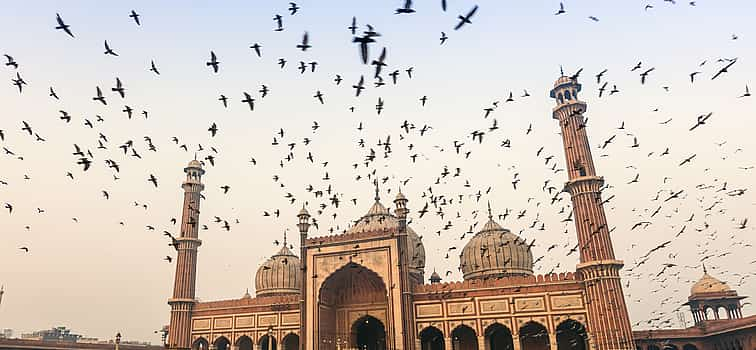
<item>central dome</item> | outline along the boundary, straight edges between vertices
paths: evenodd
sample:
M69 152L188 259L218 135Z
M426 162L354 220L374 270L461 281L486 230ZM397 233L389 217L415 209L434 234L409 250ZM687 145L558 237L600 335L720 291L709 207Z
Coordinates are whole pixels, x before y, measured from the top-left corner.
M691 296L692 296L710 293L724 292L728 292L732 290L727 284L713 277L706 272L705 272L701 279L694 284L691 288Z
M523 239L502 227L489 216L489 220L484 226L465 246L460 256L460 266L464 280L475 279L499 278L509 276L533 275L533 259L531 250Z
M257 297L264 296L292 294L300 294L301 282L300 259L292 253L287 246L286 240L284 240L283 245L279 252L270 257L266 262L259 267L255 277L255 288Z
M367 232L382 231L397 231L399 227L399 219L394 215L382 204L376 195L376 200L367 213L357 220L353 226L346 230L346 234L355 234ZM411 227L407 226L407 239L408 251L410 258L410 272L420 277L421 281L424 273L425 261L426 260L424 246L421 239ZM397 194L397 198L404 198L401 192Z

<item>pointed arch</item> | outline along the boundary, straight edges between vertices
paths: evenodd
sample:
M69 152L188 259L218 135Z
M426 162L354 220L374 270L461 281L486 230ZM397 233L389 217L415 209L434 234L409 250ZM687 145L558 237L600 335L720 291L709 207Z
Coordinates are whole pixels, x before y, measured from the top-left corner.
M298 334L291 332L290 332L283 337L281 343L281 349L284 350L297 350L299 347L300 339Z
M510 350L514 349L514 342L511 330L507 327L497 322L495 322L487 327L484 332L485 345L487 350Z
M418 335L419 340L420 338L421 349L417 350L445 350L444 337L443 332L439 329L433 326L428 326L421 331Z
M209 348L209 343L207 339L203 337L199 337L193 341L192 346L191 345L192 350L208 350Z
M556 337L558 350L565 350L569 349L580 350L585 350L589 349L587 332L585 326L581 323L573 319L567 319L560 323L556 328Z
M528 321L520 327L519 334L520 348L523 350L548 350L550 347L550 341L548 332L545 326L535 321Z
M236 340L234 344L236 346L238 350L253 350L254 346L253 347L254 343L252 339L252 338L246 335L240 335Z
M219 336L213 341L213 345L215 348L215 350L230 350L230 343L229 339L224 336Z
M477 350L478 346L477 335L474 329L464 324L460 324L451 331L452 350Z
M266 334L262 336L261 336L258 341L258 350L277 350L277 339L271 334ZM219 350L221 349L217 349L215 350Z

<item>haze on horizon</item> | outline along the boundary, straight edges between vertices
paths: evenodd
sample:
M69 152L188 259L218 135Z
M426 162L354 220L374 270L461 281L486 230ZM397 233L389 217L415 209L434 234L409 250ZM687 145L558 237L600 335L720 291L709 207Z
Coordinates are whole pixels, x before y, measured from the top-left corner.
M63 2L45 0L33 3L11 2L0 5L0 54L11 55L20 67L0 66L0 128L5 136L0 144L15 154L0 154L0 205L12 204L14 212L0 211L0 280L6 291L0 310L0 328L13 328L17 334L63 324L83 335L108 339L120 331L126 340L160 341L155 331L168 323L174 265L162 259L175 254L162 231L176 232L170 218L180 219L182 170L189 160L214 155L215 166L207 161L201 220L209 229L200 231L197 290L200 300L232 299L253 290L256 267L275 251L284 231L296 232L296 213L306 201L312 214L325 202L314 237L340 232L367 211L373 200L372 171L381 179L381 201L389 207L398 186L409 199L411 227L423 237L427 255L426 276L435 269L446 281L460 280L458 252L483 220L488 200L497 215L510 214L498 222L534 244L537 273L574 271L578 254L568 254L576 241L567 195L552 206L548 186L561 190L566 174L552 170L565 167L562 143L548 93L562 66L568 76L582 67L580 99L588 103L588 132L598 173L606 178L607 215L617 256L627 263L622 275L633 328L677 326L677 315L705 261L710 273L745 295L756 295L754 218L741 225L754 211L755 97L738 97L756 85L756 29L751 23L756 4L748 1L644 2L566 1L566 14L554 16L560 2L450 1L445 13L436 1L416 2L414 15L394 15L404 1L296 1L301 10L290 16L287 0L268 3L232 1L225 4L136 1L126 4L89 1ZM371 47L371 61L386 47L385 86L375 87L374 66L362 64L348 27L355 16L361 33L369 22L381 35ZM463 200L444 207L442 219L435 208L420 219L418 212L428 200L430 186L435 194ZM86 173L77 163L73 144L93 152L93 165ZM330 185L342 204L336 208L306 189L326 190ZM455 31L456 19L476 5L480 6L470 23ZM75 38L55 29L57 12L70 25ZM295 47L307 31L312 48L304 52ZM241 102L244 91L256 98L254 112ZM118 148L130 139L141 160ZM111 91L117 77L124 83L125 99ZM206 63L215 52L221 67L216 75ZM27 82L21 94L11 82L18 73ZM299 62L318 62L315 71L298 71ZM356 98L353 87L363 75L366 89ZM391 136L392 151L386 158L380 142ZM712 112L710 120L691 131L699 116ZM736 64L712 81L716 72L736 57ZM99 85L109 104L92 100ZM21 129L25 120L44 142ZM469 137L476 129L486 133L481 143ZM99 134L107 135L106 149L97 149ZM118 56L103 55L105 39ZM230 223L230 231L213 221L215 215ZM141 26L127 16L133 9L140 14ZM276 31L275 14L283 17L283 31ZM363 163L371 148L377 152L374 162ZM649 250L671 240L641 264ZM671 323L645 322L662 314ZM495 100L500 102L487 119L483 115ZM117 161L120 172L106 166L105 159ZM135 110L131 120L122 110L126 104ZM70 124L60 119L61 109L71 116ZM407 132L400 127L405 120L416 127ZM214 122L219 130L214 138L207 130ZM379 116L375 108L380 97L385 107ZM608 90L599 98L598 89L606 81ZM217 99L222 94L228 97L228 109ZM270 89L265 98L258 92L264 84ZM261 58L249 46L260 43ZM319 90L325 96L323 105L314 96ZM397 84L386 74L398 70ZM153 60L161 75L148 71ZM644 84L638 75L651 68ZM148 150L147 135L158 151ZM663 200L682 189L680 198ZM594 76L605 69L600 85ZM756 312L748 303L743 314ZM440 46L441 31L449 38ZM457 155L454 142L464 143ZM51 86L60 99L49 97ZM146 179L156 176L157 188ZM695 153L690 163L678 164Z

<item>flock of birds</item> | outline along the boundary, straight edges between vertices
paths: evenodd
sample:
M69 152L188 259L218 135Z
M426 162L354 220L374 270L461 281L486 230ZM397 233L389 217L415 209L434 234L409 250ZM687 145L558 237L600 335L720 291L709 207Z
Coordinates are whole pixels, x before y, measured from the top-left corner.
M638 232L654 226L661 215L674 222L675 236L633 257L626 257L625 279L628 284L654 282L661 286L675 285L684 269L698 269L699 264L731 254L738 249L752 249L752 243L739 233L753 230L746 217L732 218L732 227L718 228L708 225L709 217L728 215L727 205L738 205L749 194L747 186L730 184L724 179L707 180L694 188L678 188L671 178L664 176L661 190L641 208L634 208L632 214L639 219L629 227L619 227L620 231ZM374 144L362 137L354 145L364 156L349 165L354 181L386 188L413 185L421 189L411 216L413 221L427 220L429 215L442 223L435 232L425 235L425 240L437 239L448 243L442 254L447 261L484 224L485 216L477 210L463 211L491 197L494 186L477 183L459 166L443 165L432 179L420 180L386 174L379 164L388 159L405 156L411 165L428 159L430 153L418 150L426 136L434 132L434 126L406 120L391 133L379 136ZM338 216L345 204L360 208L367 206L340 189L330 174L344 171L328 166L333 160L315 155L308 147L319 140L319 129L329 127L314 120L308 129L313 135L295 141L289 131L280 128L271 135L272 152L282 155L273 169L281 169L303 163L318 175L300 189L285 184L282 176L276 170L270 177L290 207L299 207L305 203L313 210L313 223L316 231L336 234L346 231L353 223ZM64 173L72 181L93 171L108 171L116 183L125 158L141 160L145 152L155 152L166 143L187 153L195 153L206 167L214 167L222 152L215 146L192 145L176 136L162 142L145 135L142 142L130 139L116 144L104 130L107 118L98 115L80 120L64 109L59 109L59 120L66 125L76 122L98 134L90 140L70 145L71 168ZM519 234L557 229L543 218L546 210L562 217L560 230L564 229L565 243L549 244L531 236L520 243L535 247L536 243L549 245L535 259L536 265L560 246L570 257L581 249L568 232L574 220L568 195L561 191L561 182L566 178L560 152L550 152L541 146L534 150L519 149L544 163L545 174L540 193L528 198L525 208L507 208L494 216L506 226L521 228ZM412 79L415 67L394 67L390 65L386 46L374 53L382 38L378 28L352 17L343 28L353 37L350 44L356 46L354 61L368 67L366 73L352 79L353 84L343 83L350 77L333 72L332 85L354 90L354 97L360 97L373 80L374 89ZM494 142L497 148L505 151L516 148L509 137L499 141L502 127L494 115L505 105L531 96L525 88L522 94L512 92L478 110L486 126L461 133L458 138L433 145L434 150L463 160L474 159L481 144ZM16 150L12 142L19 137L29 137L37 143L47 142L36 123L25 119L18 127L0 121L0 140L5 159L24 160L23 152ZM697 69L689 74L690 84L699 84L703 74L710 74L709 80L723 79L737 67L738 57L721 57L696 63ZM127 80L116 76L111 87L93 86L92 103L110 107L127 102ZM622 121L615 133L597 142L594 158L604 157L625 137L631 149L641 149L640 136ZM668 249L676 242L688 239L691 230L706 237L699 245L698 262L688 265L675 260L679 252ZM253 112L256 105L272 93L270 86L263 84L257 92L242 91L237 99L223 94L214 97L224 109L236 101ZM663 150L647 150L647 157L675 162L678 167L693 167L698 153L671 152L672 145ZM22 77L23 61L17 61L12 54L5 54L5 66L12 74L11 83L20 94L37 93ZM611 179L602 190L605 194L603 204L613 211L617 185L634 186L643 178L634 165L628 165L637 172L630 180ZM599 69L593 76L598 87L594 94L601 99L620 93L617 83L608 81L608 69ZM202 230L231 231L240 218L214 215L198 223ZM452 32L473 27L480 8L476 5L458 15L449 26ZM643 327L670 327L677 318L659 311L633 325ZM638 76L640 86L654 82L656 68L638 61L627 69ZM55 14L53 29L61 32L63 40L77 40L76 26L66 22L60 14ZM694 133L718 117L716 112L710 111L684 121L689 132ZM225 61L213 49L202 60L209 74L223 74ZM306 30L292 47L305 54L318 44ZM125 104L116 110L129 119L139 116L148 121L150 112ZM164 220L171 225L162 232L175 249L179 220L175 217ZM408 16L416 13L412 0L405 0L393 11L397 15ZM516 192L522 179L516 164L506 168L512 176L507 181ZM318 70L318 61L300 61L295 67L301 75ZM214 121L206 129L211 141L225 132L222 122ZM309 98L317 105L330 103L329 96L322 90L315 90ZM225 184L208 190L212 196L227 196L236 186ZM288 16L304 16L307 9L292 1L287 8ZM725 238L733 242L729 251L710 248L709 243ZM285 31L285 15L274 14L272 31ZM700 209L692 213L680 211L680 202L695 200ZM161 183L157 173L145 171L144 180L157 189ZM258 59L266 56L265 44L255 43L248 47ZM740 286L756 274L722 276ZM103 40L103 55L120 57L112 42ZM269 219L281 218L282 208L270 208L259 215ZM640 268L653 259L666 260L652 273ZM50 98L64 103L52 85L43 88ZM146 70L158 77L162 74L155 60L151 60ZM137 26L142 26L141 15L133 9L127 16ZM3 202L8 215L15 215L19 203ZM387 102L378 96L374 115L380 116ZM525 130L513 131L534 139L535 127L531 123ZM421 109L432 100L428 95L418 96L417 103ZM556 264L543 273L561 272L571 267ZM450 38L446 31L440 31L439 45L446 45ZM276 64L282 71L290 63L286 58L277 58ZM733 97L744 99L752 96L746 84L744 90ZM20 253L32 254L34 246L19 246ZM680 301L671 296L662 299L660 306ZM569 76L578 81L584 71L581 67ZM560 16L568 12L561 2L554 15ZM367 122L359 121L356 132L365 133ZM100 194L104 200L112 200L109 190L103 189ZM14 181L0 178L0 190ZM146 231L162 231L158 225L146 225ZM259 167L254 155L248 160L249 167ZM133 205L148 210L148 204L133 200ZM755 166L746 164L737 170L751 172ZM629 295L630 307L643 301ZM447 0L441 0L440 11L447 12ZM673 122L670 118L657 123L664 127ZM174 253L170 251L164 260L171 264ZM452 267L442 273L448 277L455 273ZM483 255L502 247L487 247ZM345 108L353 113L358 109L351 104ZM660 287L650 293L662 293L666 288ZM590 15L589 20L599 22L598 17ZM69 95L82 95L86 92L70 92ZM643 11L655 8L649 3ZM721 150L725 141L715 146ZM36 208L39 215L46 209ZM610 233L619 228L612 225Z

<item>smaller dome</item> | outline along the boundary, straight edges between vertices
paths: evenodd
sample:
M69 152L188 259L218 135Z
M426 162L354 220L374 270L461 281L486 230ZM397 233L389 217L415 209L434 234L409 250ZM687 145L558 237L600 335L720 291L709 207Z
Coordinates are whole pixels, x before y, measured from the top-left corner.
M442 279L441 278L439 274L434 270L429 279L429 280L431 283L432 284L440 283Z
M187 167L190 168L200 168L201 170L202 166L201 163L197 160L195 159L189 162Z
M489 212L489 219L480 232L476 233L464 247L460 256L460 270L462 271L464 280L494 278L512 276L533 275L533 259L531 249L522 238L501 227L492 217Z
M306 209L304 205L303 205L302 209L299 211L298 216L310 216L309 212Z
M406 198L401 191L399 191L396 196L395 201L400 200L406 200Z
M287 294L299 294L301 286L301 279L300 262L299 258L292 253L287 246L286 242L284 239L283 247L263 264L259 267L255 277L255 287L257 297L264 296Z
M730 287L725 283L711 276L707 272L706 271L699 281L694 284L691 288L691 296L703 294L723 292L727 292L732 291Z

